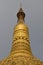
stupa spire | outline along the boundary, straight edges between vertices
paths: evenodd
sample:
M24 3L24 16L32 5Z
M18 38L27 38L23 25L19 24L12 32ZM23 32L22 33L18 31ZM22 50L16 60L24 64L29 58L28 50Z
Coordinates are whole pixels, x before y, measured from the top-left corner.
M14 30L12 42L12 46L11 51L8 57L1 61L0 60L0 65L43 65L43 62L42 62L35 57L33 56L30 45L29 33L29 29L28 28L25 24L26 23L22 23L24 22L25 14L26 13L24 13L22 8L21 7L18 13L17 12L18 22L19 22L21 23L17 23L17 24L14 28Z
M30 45L29 34L28 28L25 23L22 22L24 22L25 14L23 11L23 8L22 10L21 6L20 4L20 9L18 13L17 14L19 24L18 22L14 29L13 39L11 52L15 52L13 53L17 52L18 55L20 52L21 55L25 53L25 55L28 54L32 54Z

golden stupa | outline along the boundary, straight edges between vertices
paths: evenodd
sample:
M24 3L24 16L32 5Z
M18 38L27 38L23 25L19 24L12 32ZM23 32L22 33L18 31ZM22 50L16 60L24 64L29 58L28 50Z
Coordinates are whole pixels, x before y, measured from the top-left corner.
M11 51L8 57L4 59L1 61L0 60L0 65L43 65L43 62L42 62L38 59L35 57L34 56L32 53L30 45L29 32L28 27L26 26L24 18L25 18L25 14L22 9L21 7L19 11L17 14L18 20L16 26L15 25L13 35L12 46Z

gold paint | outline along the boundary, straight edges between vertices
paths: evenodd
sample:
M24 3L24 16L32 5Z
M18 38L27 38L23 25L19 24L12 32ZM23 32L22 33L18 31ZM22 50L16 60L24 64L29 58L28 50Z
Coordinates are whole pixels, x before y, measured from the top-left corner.
M18 22L16 26L15 25L14 30L12 42L12 46L11 51L9 56L1 61L0 60L0 65L43 65L43 62L42 62L33 56L30 45L29 32L28 28L25 24L24 22L26 22L24 20L25 14L22 9L21 7L18 13L17 12L18 21L16 22Z

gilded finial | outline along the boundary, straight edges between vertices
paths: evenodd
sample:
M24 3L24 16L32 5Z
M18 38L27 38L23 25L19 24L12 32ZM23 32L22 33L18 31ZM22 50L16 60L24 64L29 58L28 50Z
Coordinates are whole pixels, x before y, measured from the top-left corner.
M24 21L25 16L25 12L24 14L22 7L22 3L20 3L20 9L18 13L17 14L18 19L22 18Z

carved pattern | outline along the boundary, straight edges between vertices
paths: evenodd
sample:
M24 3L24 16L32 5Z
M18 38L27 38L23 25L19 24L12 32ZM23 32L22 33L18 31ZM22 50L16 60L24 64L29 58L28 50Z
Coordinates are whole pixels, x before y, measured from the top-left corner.
M23 56L16 57L15 58L13 54L12 56L11 56L7 58L5 59L7 60L2 61L2 63L0 65L43 65L43 62L42 62L36 58L31 55L27 57L21 57Z
M27 33L28 35L28 31L24 29L19 29L13 32L15 33L12 34L16 35L14 34L22 32L24 33Z
M18 36L14 38L12 43L18 40L22 39L27 41L28 43L29 41L29 39L24 36Z

